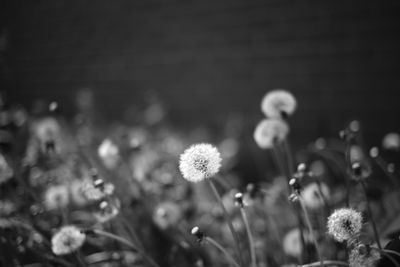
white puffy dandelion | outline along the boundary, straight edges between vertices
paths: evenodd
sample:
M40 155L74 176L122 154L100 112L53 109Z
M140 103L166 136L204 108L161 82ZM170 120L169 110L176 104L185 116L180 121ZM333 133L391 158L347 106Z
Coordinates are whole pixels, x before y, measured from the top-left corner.
M285 139L289 132L289 127L286 122L278 119L263 119L256 127L253 136L255 141L260 148L264 149L268 149L273 147L277 143L281 142Z
M315 182L308 185L302 190L301 194L303 198L304 203L308 208L313 209L317 209L323 206L324 202L324 199L327 200L329 199L330 193L328 186L324 183L320 183L320 185L319 185Z
M261 104L261 110L267 117L272 118L284 118L290 115L295 111L297 106L297 102L294 96L289 92L285 90L281 89L277 89L267 93L263 98Z
M45 207L49 210L55 209L62 208L68 205L69 201L69 190L67 186L65 185L56 185L48 188L44 194L44 203Z
M78 227L71 225L69 226L65 226L61 228L58 232L54 234L51 240L53 253L57 255L62 255L69 254L77 250L85 243L86 236Z
M210 144L197 144L188 148L184 152L180 157L180 163L179 167L182 174L185 179L191 182L198 182L211 177L218 173L221 166L221 162L222 160L219 151L215 147Z
M362 226L362 217L361 213L351 208L343 208L335 210L329 217L327 225L328 233L334 237L338 242L342 242L353 238L359 234L361 230Z

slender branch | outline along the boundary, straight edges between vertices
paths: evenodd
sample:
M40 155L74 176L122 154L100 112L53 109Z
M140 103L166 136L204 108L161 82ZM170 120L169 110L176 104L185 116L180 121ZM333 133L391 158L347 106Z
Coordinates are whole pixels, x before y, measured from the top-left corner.
M326 266L349 266L349 264L345 262L339 261L327 260L325 260L321 263L324 264ZM316 262L315 262L307 264L302 265L298 265L298 267L315 267L322 266L320 261Z
M240 210L241 215L244 222L248 238L250 253L251 257L251 261L252 267L256 267L257 266L256 259L256 255L254 246L254 242L253 237L251 233L249 223L244 207L241 207Z
M236 267L241 267L229 253L216 241L210 237L206 236L205 239L207 241L218 249L225 254L225 255L230 262Z
M222 199L215 186L212 180L208 179L207 180L214 194L221 206L227 222L231 232L234 239L235 245L239 259L239 260L243 265L243 261L241 253L239 239L237 234L233 226L229 215L223 203Z
M320 250L320 249L313 231L310 219L308 213L305 206L301 195L299 195L299 202L304 214L307 226L308 226L309 230L311 236L317 253L321 266L324 266L324 264Z
M360 180L360 182L362 186L365 197L366 198L368 215L370 219L372 226L374 234L374 237L379 249L382 249L381 243L380 242L378 233L375 221L372 215L372 213L369 198L367 194L367 191L365 183L363 180Z

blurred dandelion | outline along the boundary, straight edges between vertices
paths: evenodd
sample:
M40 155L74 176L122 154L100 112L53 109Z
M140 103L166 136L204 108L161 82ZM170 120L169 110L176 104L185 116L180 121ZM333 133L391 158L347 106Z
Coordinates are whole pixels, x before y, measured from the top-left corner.
M289 127L286 122L278 119L264 119L256 126L253 137L258 146L263 149L268 149L273 148L275 144L280 143L284 141L289 132Z
M78 250L84 243L86 239L86 235L78 228L72 225L62 227L59 231L54 234L51 240L52 248L53 253L57 255L63 255L72 253Z
M277 89L267 93L263 98L261 104L261 110L267 117L272 118L285 118L290 115L295 111L297 106L297 102L294 96L289 92L285 90L281 89Z

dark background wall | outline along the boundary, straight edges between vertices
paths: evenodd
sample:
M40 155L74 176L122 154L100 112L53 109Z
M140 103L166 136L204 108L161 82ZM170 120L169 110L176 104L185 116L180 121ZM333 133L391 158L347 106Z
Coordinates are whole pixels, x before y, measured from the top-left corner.
M71 92L85 86L93 88L107 113L117 118L123 107L140 102L146 90L156 90L168 105L173 122L179 123L218 122L232 112L243 112L252 124L261 117L259 107L261 98L270 88L289 88L299 99L299 111L293 119L293 130L297 137L306 141L321 135L334 134L350 119L360 117L372 139L380 137L387 131L400 129L398 120L400 93L399 64L400 60L400 1L371 1L315 0L295 1L273 0L120 0L37 0L33 1L6 1L2 13L2 27L7 30L7 46L1 77L1 85L11 98L27 103L39 96L69 101Z

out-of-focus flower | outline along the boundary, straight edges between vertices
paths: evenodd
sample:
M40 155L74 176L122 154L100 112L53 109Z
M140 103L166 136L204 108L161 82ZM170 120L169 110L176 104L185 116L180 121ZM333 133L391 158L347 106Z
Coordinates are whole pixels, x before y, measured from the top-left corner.
M320 183L320 185L319 185L315 182L308 185L302 190L301 194L303 198L304 203L308 208L313 209L317 209L324 205L324 199L328 200L330 195L330 191L328 187L325 183Z
M120 208L120 204L119 200L115 200L112 202L106 201L102 201L99 205L100 211L98 212L93 213L94 216L98 222L103 223L108 221L114 218L118 215Z
M382 141L382 146L384 149L391 150L399 150L400 148L400 135L397 133L396 133L392 132L394 133L389 133L385 135Z
M1 153L0 156L0 184L2 184L6 182L13 177L14 173L13 169L11 167L7 162L5 158Z
M350 161L352 162L356 162L363 161L365 157L365 156L360 146L356 145L352 145L350 148L349 155L350 153Z
M112 169L115 168L119 161L119 148L109 139L105 139L100 145L98 149L98 154L100 158L101 158L103 163L108 169Z
M256 126L253 137L258 146L263 149L267 149L272 148L275 144L283 141L286 137L289 132L289 127L286 122L278 119L264 119Z
M261 104L261 110L267 117L272 118L284 118L292 114L296 110L297 104L295 97L289 92L285 90L281 89L277 89L267 93L263 98Z
M376 266L376 262L380 259L380 254L378 251L371 249L368 246L361 244L356 247L356 248L352 249L349 255L349 266L352 267L372 267Z
M89 180L87 181L82 182L81 191L84 197L88 200L92 200L96 201L111 195L113 194L115 188L113 184L111 183L105 183L104 181L102 185L96 185L91 181Z
M301 233L298 228L295 228L286 233L286 234L283 239L283 249L286 254L291 256L296 257L300 256L303 249L301 239ZM304 239L306 243L308 243L312 240L309 234L305 232L304 233Z
M44 194L44 206L49 210L55 209L62 208L68 205L69 201L69 196L68 187L65 185L56 185L54 186L50 186L46 191Z
M61 228L58 232L54 234L51 240L53 253L57 255L62 255L69 254L77 250L85 243L86 236L78 227L71 225L69 226L65 226Z
M160 228L162 229L166 229L172 227L172 226L176 226L181 219L182 217L182 213L180 207L176 204L172 202L166 202L159 204L156 208L153 214L153 220L156 225Z
M361 213L353 209L349 208L342 208L336 210L329 216L327 225L328 233L334 237L338 242L342 242L351 239L355 237L360 233L362 226L362 217Z
M69 188L71 199L74 203L75 204L79 206L82 206L86 204L88 199L84 196L82 188L84 186L85 182L86 181L79 180L75 179L77 180L73 180L69 185Z
M185 179L191 182L198 182L211 177L218 173L221 166L221 162L222 160L219 151L213 146L209 144L197 144L188 148L184 152L180 157L180 163L179 167L182 174Z
M16 212L17 208L15 204L15 203L12 202L8 200L0 200L0 217L3 217L8 216L14 212Z

